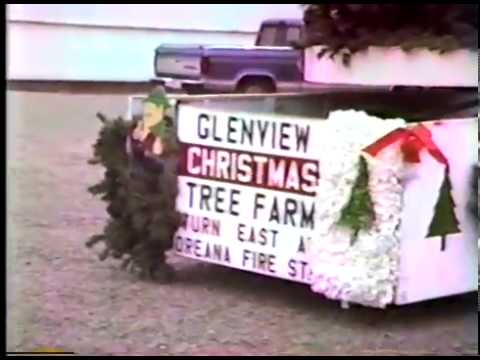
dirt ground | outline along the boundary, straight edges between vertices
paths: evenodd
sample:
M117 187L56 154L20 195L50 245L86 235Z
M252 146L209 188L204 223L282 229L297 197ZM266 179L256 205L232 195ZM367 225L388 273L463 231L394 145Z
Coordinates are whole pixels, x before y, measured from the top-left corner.
M478 328L477 293L397 308L390 308L385 311L359 307L342 310L338 303L326 300L313 293L306 286L212 265L200 263L172 256L172 261L178 270L178 282L168 285L140 282L118 269L117 262L100 262L94 254L101 249L86 249L84 244L88 236L100 230L106 218L103 204L86 192L86 188L100 177L102 170L85 164L100 125L94 114L100 110L110 116L123 115L126 110L126 96L122 94L73 94L9 91L7 93L8 210L7 217L7 351L28 351L45 346L92 355L323 355L373 355L478 354Z

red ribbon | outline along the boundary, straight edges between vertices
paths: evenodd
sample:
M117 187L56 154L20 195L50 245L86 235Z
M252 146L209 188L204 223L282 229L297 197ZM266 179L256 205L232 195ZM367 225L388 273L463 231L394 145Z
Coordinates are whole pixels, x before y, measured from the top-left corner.
M440 163L446 165L446 171L448 174L449 168L448 160L432 139L432 135L429 129L423 125L419 125L409 129L397 129L389 133L372 144L363 149L363 151L375 157L380 151L394 143L401 142L400 148L404 157L404 161L412 163L420 163L420 152L425 149Z

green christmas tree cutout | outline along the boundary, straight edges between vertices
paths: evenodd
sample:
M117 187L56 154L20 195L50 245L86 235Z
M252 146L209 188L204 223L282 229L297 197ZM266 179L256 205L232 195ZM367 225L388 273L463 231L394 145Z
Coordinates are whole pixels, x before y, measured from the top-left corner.
M358 174L352 188L350 198L349 200L341 212L340 218L337 224L339 226L348 228L353 230L351 241L351 245L353 245L357 239L360 231L369 229L374 221L374 213L373 204L369 189L369 175L367 162L363 156L360 156L359 163L359 169Z
M441 236L441 251L446 250L446 239L449 234L453 234L461 232L459 228L459 223L456 217L455 210L455 205L452 194L452 186L449 174L448 167L447 169L440 189L440 193L434 209L434 215L430 224L427 237Z

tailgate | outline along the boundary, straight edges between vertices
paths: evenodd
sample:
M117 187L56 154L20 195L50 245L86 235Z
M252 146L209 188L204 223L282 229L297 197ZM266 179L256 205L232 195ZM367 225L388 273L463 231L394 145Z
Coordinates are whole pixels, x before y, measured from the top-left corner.
M201 60L203 52L202 46L198 46L166 45L156 48L155 59L155 74L159 77L191 79L198 79L201 74Z

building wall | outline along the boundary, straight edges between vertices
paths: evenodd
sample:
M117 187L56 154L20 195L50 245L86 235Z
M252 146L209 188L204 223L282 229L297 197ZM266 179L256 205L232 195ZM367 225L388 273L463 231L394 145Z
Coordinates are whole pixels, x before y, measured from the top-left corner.
M101 4L56 4L50 5L26 4L9 4L7 8L7 79L38 80L126 81L146 81L153 77L153 51L160 43L211 44L249 45L254 43L257 30L262 20L269 18L301 18L301 7L297 4L250 4L246 5L230 4L182 4L144 5L123 4L119 5Z

